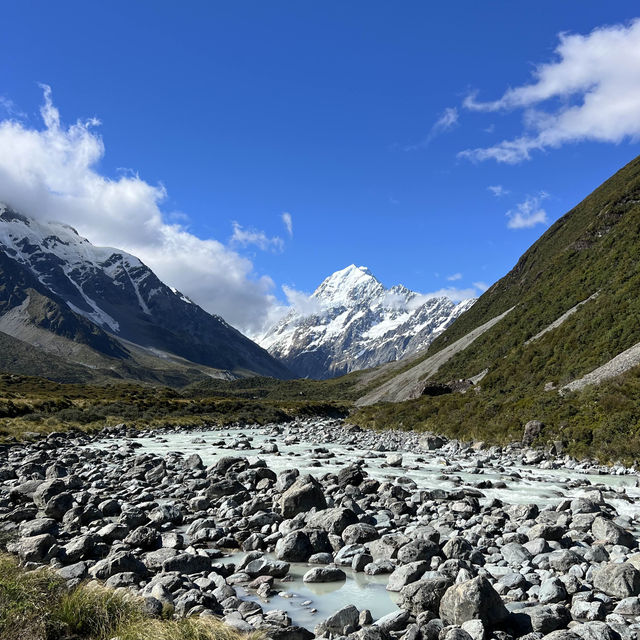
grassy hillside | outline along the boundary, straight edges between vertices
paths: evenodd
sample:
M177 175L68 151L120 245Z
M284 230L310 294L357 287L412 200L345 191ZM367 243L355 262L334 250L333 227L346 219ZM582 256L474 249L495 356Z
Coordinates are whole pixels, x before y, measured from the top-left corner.
M640 403L637 371L597 388L563 396L553 390L589 372L640 341L640 203L640 159L635 159L557 222L524 254L510 273L495 284L441 336L435 340L425 354L400 366L385 368L368 377L368 391L436 353L513 306L512 311L469 346L440 367L431 380L441 382L473 377L488 368L488 374L472 392L436 398L421 398L405 403L363 408L352 419L364 424L434 429L463 437L503 441L520 435L524 424L532 418L548 421L546 436L565 439L574 453L591 451L610 459L624 455L628 459L640 456L640 443L637 439L638 418L636 408ZM598 293L558 327L531 342L526 342L571 308Z

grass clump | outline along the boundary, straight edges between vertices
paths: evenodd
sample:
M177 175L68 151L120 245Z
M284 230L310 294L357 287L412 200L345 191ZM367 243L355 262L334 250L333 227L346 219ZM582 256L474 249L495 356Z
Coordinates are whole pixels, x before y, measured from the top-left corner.
M118 640L238 640L242 638L246 640L260 640L263 636L258 632L247 635L243 635L214 618L188 618L184 619L163 621L159 620L147 620L131 624L119 630Z
M176 620L152 619L145 614L139 599L94 584L83 584L73 589L68 589L64 581L46 568L27 571L20 567L16 559L8 554L0 554L0 640L110 640L114 638L121 640L258 640L262 636L257 633L247 636L236 631L216 619L203 619L199 618Z

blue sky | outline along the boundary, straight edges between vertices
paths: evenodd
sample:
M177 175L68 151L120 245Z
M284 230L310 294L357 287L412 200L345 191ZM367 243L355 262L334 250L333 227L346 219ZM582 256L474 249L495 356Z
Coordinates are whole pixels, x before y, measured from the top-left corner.
M351 263L367 265L387 287L400 282L421 293L456 287L459 296L477 292L506 273L531 243L554 221L640 151L640 41L632 21L640 12L632 2L571 1L426 3L422 2L164 2L156 0L129 2L5 2L0 54L0 156L0 197L32 214L64 217L92 240L136 252L165 279L244 330L254 333L273 310L287 304L282 285L309 293L329 274ZM281 216L290 213L291 233Z

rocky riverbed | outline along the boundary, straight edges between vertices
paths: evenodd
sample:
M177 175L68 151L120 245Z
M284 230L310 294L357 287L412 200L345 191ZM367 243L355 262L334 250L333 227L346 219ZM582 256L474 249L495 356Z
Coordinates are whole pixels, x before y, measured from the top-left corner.
M55 434L32 444L9 446L0 451L0 526L11 540L7 546L29 569L48 564L72 585L84 580L99 580L141 596L152 615L172 609L176 615L215 615L241 630L259 629L276 639L353 636L359 640L509 640L515 638L562 640L636 639L640 625L640 492L635 471L621 467L610 469L562 457L560 445L547 452L516 444L504 448L475 446L424 434L361 431L336 421L311 420L283 426L185 431L138 432L122 427L107 429L98 436Z

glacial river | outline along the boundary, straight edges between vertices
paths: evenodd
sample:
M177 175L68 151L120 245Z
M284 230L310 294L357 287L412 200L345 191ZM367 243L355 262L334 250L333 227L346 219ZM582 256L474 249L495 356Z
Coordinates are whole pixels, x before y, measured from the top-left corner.
M488 481L502 488L481 488L486 500L497 498L508 504L535 503L541 508L575 497L588 496L596 486L604 491L606 501L615 506L620 515L628 517L634 529L640 522L640 492L636 475L591 474L571 469L544 469L525 465L502 466L495 464L482 452L468 456L455 456L439 450L429 452L399 451L403 458L401 467L390 467L385 464L388 453L362 449L353 444L298 441L285 444L286 436L270 434L268 430L254 428L190 432L169 432L136 438L140 451L163 455L173 452L187 454L198 453L206 466L213 464L222 456L237 455L260 457L275 473L294 467L303 473L319 475L332 472L359 459L365 460L364 468L370 476L382 481L392 481L401 476L409 478L421 489L453 489ZM312 629L320 621L348 603L353 603L360 609L370 609L375 619L395 610L397 595L386 590L387 575L369 576L346 569L347 579L343 582L320 584L302 583L302 577L310 565L293 563L288 580L275 582L278 593L266 602L241 587L236 588L241 597L260 603L265 610L285 610L296 624ZM277 453L263 453L261 448L276 443ZM230 555L222 561L236 562L244 553ZM112 446L124 445L125 440L112 440ZM578 486L576 480L587 481L590 486ZM94 445L105 447L105 440Z

